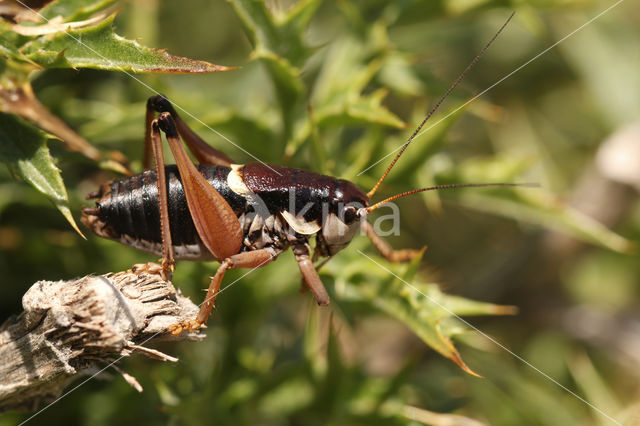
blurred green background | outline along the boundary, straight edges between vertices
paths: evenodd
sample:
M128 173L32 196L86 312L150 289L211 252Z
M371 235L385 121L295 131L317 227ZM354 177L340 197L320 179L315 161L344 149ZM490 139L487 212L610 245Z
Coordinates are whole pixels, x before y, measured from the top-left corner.
M515 191L461 190L400 200L401 235L386 239L396 248L428 248L415 275L404 266L384 265L440 297L432 282L462 305L468 299L518 307L518 315L466 318L476 327L505 346L501 347L458 321L428 310L429 303L361 254L359 250L381 262L365 237L359 237L325 267L321 275L333 298L329 308L316 308L308 294L299 294L299 275L291 254L245 278L221 295L204 342L164 344L158 348L181 358L177 365L165 365L136 355L119 363L146 389L140 395L112 370L86 384L28 422L33 425L184 424L395 424L614 425L600 410L623 424L640 424L640 264L633 245L640 239L639 176L619 178L610 170L640 170L640 129L640 4L625 1L417 139L393 170L378 197L442 182L539 181L543 188ZM401 144L433 104L514 10L515 19L435 116L434 123L606 9L613 1L559 0L519 1L461 0L349 1L284 1L250 2L140 0L124 4L115 22L116 33L178 55L241 68L235 71L202 75L136 75L100 70L46 70L31 80L39 100L102 151L120 150L140 169L145 101L152 93L140 80L198 118L183 117L208 141L242 164L252 159L205 127L205 123L263 161L309 169L349 179L368 190L391 159L359 173ZM127 269L134 263L155 260L151 256L92 235L82 240L48 200L2 168L0 175L0 319L21 311L21 296L36 279L54 280ZM48 144L64 179L76 221L86 194L116 175L53 142ZM198 304L216 264L180 262L173 282ZM451 335L467 365L484 378L473 377L427 346L424 333ZM29 417L23 413L1 414L0 425L11 425ZM470 303L455 312L474 314L490 309ZM244 272L232 272L225 282L230 283ZM618 131L618 144L604 143Z

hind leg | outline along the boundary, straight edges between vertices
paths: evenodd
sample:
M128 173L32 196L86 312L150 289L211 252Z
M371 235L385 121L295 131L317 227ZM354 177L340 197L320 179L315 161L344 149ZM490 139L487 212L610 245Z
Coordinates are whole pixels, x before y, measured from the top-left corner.
M200 164L217 165L228 167L234 162L230 158L221 152L213 148L202 139L184 122L165 96L161 95L157 95L149 98L147 102L146 113L146 122L145 145L143 168L148 169L150 166L151 142L149 138L151 125L156 113L169 113L175 123L178 133L189 148Z
M175 267L174 253L171 236L168 209L168 199L165 170L162 148L162 141L157 119L153 119L149 125L149 130L148 139L153 153L154 163L157 178L158 198L160 217L162 248L161 266L155 263L138 264L132 265L131 272L136 273L147 273L160 275L165 280L171 280Z
M180 323L169 326L168 330L172 335L176 336L186 331L196 331L204 324L206 324L219 293L222 281L227 270L246 268L258 268L264 266L272 261L277 257L278 253L271 249L261 249L231 256L221 262L216 273L212 278L204 302L200 305L200 310L195 319L184 321Z

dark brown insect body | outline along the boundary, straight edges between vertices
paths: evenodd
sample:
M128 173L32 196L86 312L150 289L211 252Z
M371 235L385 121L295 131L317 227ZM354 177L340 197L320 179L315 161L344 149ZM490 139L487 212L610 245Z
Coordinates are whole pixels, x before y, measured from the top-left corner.
M382 255L391 261L408 261L419 252L412 250L393 251L377 234L366 220L367 214L389 201L421 191L466 186L513 186L517 184L475 184L443 185L406 192L371 205L369 201L401 155L443 100L478 59L482 52L461 75L429 113L405 144L375 186L366 194L351 182L302 170L260 163L234 164L229 157L209 146L184 123L166 98L160 95L150 98L147 104L145 144L145 168L149 168L152 152L156 169L106 184L90 198L99 198L94 208L84 208L82 222L99 235L162 256L162 265L146 264L141 269L171 277L176 259L215 259L220 263L197 317L193 320L170 327L169 331L177 335L185 330L196 330L207 320L219 291L225 272L230 269L262 267L274 260L286 249L292 248L305 284L320 305L329 304L329 297L312 262L319 258L332 256L347 245L361 228ZM177 166L164 166L161 131L165 134ZM180 138L189 148L201 165L196 167L184 150ZM310 241L315 237L315 247L312 255ZM497 37L504 25L485 48Z
M190 130L163 96L149 98L147 117L147 150L146 163L153 151L156 169L105 184L90 198L98 198L95 207L83 209L82 222L98 235L162 256L162 269L148 265L144 269L171 277L176 259L197 260L214 259L222 263L211 283L207 297L196 320L170 328L174 334L199 328L208 318L225 271L229 269L261 267L274 260L290 246L293 250L305 283L320 305L329 304L329 297L313 265L316 259L333 255L346 246L361 227L388 259L399 261L411 259L417 252L410 250L394 251L376 235L364 218L370 209L369 196L350 182L302 170L259 163L234 164L225 156L209 146ZM160 135L162 129L176 159L176 166L164 166ZM203 165L196 167L190 160L180 142L179 135ZM314 236L316 244L312 256L309 242Z
M198 166L198 170L211 186L222 196L239 220L243 237L242 252L268 247L278 250L285 250L292 242L303 244L318 231L328 215L336 215L351 225L357 216L349 217L355 206L368 207L367 195L350 182L302 170L278 166L270 166L259 163L250 163L243 166ZM82 221L98 235L158 255L162 255L162 243L157 176L154 170L147 170L140 174L105 184L95 196L99 198L94 209L86 209ZM165 166L168 214L175 260L213 260L213 256L202 243L190 214L177 166ZM329 246L320 234L318 255L335 254L336 248ZM288 212L296 212L289 217Z

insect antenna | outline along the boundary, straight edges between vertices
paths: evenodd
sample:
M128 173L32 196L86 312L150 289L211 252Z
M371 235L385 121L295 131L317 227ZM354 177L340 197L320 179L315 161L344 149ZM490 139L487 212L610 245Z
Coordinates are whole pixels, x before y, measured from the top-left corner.
M461 184L447 184L439 185L417 189L401 193L383 200L360 210L366 210L367 214L389 202L403 197L422 192L436 190L472 187L539 187L539 184L535 183L463 183Z
M400 150L376 184L367 194L369 200L374 195L393 167L412 141L413 141L426 123L439 108L442 103L449 95L460 83L466 75L475 65L497 38L508 24L515 14L515 12L512 12L505 22L491 39L471 62L433 107L418 126L401 148Z

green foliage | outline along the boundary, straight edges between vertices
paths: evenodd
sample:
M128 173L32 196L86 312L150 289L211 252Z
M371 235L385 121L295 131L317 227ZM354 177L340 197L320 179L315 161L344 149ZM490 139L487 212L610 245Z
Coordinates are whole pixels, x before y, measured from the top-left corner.
M53 34L38 38L27 44L21 49L21 53L29 60L47 69L56 68L91 68L120 71L144 72L196 73L222 71L227 68L205 62L170 55L164 51L146 48L133 41L127 40L114 34L113 28L114 13L103 21L89 27L65 31L57 31Z
M12 173L31 185L37 190L50 199L63 215L79 233L70 210L67 192L60 174L60 170L56 167L47 147L48 136L43 132L14 116L0 113L0 161L4 162Z
M591 1L518 2L516 19L429 123L397 164L375 199L429 185L468 182L541 182L542 189L478 189L426 193L399 201L402 223L400 235L387 239L396 248L430 246L422 258L409 265L390 264L379 257L365 238L359 237L320 271L333 300L329 308L314 307L308 294L299 294L300 278L290 254L238 281L243 271L230 272L224 284L235 283L221 295L204 343L169 345L161 349L181 356L178 366L162 366L141 358L128 359L122 367L139 379L146 391L138 395L121 380L92 381L47 410L39 419L50 424L176 423L181 424L437 424L609 424L607 418L505 351L511 350L562 385L618 420L633 419L638 392L633 353L629 352L626 314L638 311L640 266L632 253L640 236L637 200L618 204L595 197L592 201L626 213L605 225L570 199L585 171L591 169L601 141L640 112L633 60L615 53L640 41L632 19L638 7L627 3L582 31L463 109L457 107L601 11ZM144 102L152 93L125 74L98 71L216 71L219 67L145 48L132 41L146 28L144 42L179 54L242 66L233 72L208 76L135 76L154 90L168 95L199 134L239 163L258 159L335 175L370 189L418 122L508 16L502 1L429 0L390 2L339 0L193 2L188 9L176 2L132 2L115 18L112 1L79 2L58 0L39 11L49 19L60 16L65 24L100 18L88 25L30 36L18 34L10 23L0 23L2 41L0 77L5 91L33 87L39 99L99 149L100 158L78 148L91 162L46 143L52 138L24 120L8 114L0 115L0 158L12 172L0 175L0 267L8 284L2 288L3 313L18 312L20 296L35 279L56 279L129 268L131 264L156 259L91 235L86 242L73 234L43 198L11 180L11 174L20 176L60 206L78 212L85 194L116 175L103 170L111 150L125 152L135 170L140 162ZM179 262L174 282L198 303L214 265ZM476 332L457 316L488 316L471 321L486 335ZM14 105L2 100L4 112L20 114ZM68 199L56 165L62 170L69 193ZM22 418L6 416L0 425ZM93 51L76 43L81 38Z
M58 1L49 2L46 6L42 8L39 12L45 19L50 20L58 17L62 17L64 22L70 22L83 20L90 17L98 12L102 11L115 4L117 4L117 0L101 0L90 2L82 0L60 0Z
M103 157L99 152L54 116L50 115L32 94L30 79L35 71L58 68L92 68L128 72L193 73L224 71L228 68L204 62L170 55L163 50L146 48L137 43L118 36L113 32L113 23L116 13L110 7L115 1L98 1L88 5L84 2L59 0L49 4L40 12L33 11L23 5L22 10L0 22L0 37L2 44L0 55L0 108L5 112L12 113L27 119L42 129L62 139L69 149L82 152L88 158L100 161ZM4 118L7 125L3 139L5 155L0 158L12 170L21 170L16 174L53 201L73 228L77 228L67 204L66 190L60 176L44 146L30 162L17 165L17 160L29 155L35 146L45 145L47 137L24 121ZM21 12L33 12L41 21L38 26L7 22L10 17L15 21L22 22ZM126 166L107 161L102 165L123 172ZM27 166L34 167L31 171L24 171ZM23 152L17 155L18 145ZM43 184L49 178L51 184Z
M442 355L450 359L470 374L475 374L462 360L450 338L464 331L465 327L459 320L459 316L472 315L488 315L511 314L515 311L509 307L473 301L459 297L443 294L436 284L426 284L415 278L422 256L417 257L402 275L396 275L391 268L399 269L388 263L384 264L359 251L364 256L372 263L358 262L349 267L345 264L339 265L335 268L336 282L336 293L342 301L353 303L365 303L398 320L408 327L427 344ZM380 268L372 273L372 264Z

